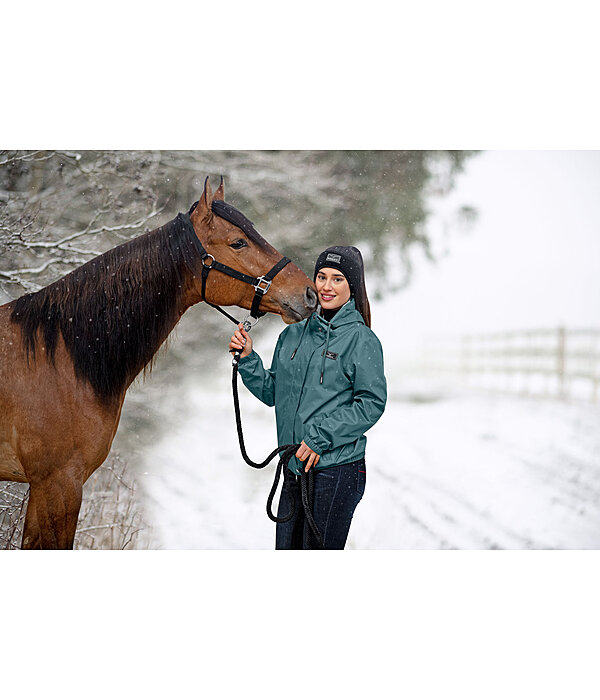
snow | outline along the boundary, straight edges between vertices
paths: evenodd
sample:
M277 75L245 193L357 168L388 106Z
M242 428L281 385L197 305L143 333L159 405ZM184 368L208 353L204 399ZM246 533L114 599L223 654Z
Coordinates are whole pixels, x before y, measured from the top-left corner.
M599 222L600 157L597 152L554 151L487 152L473 159L451 196L438 204L430 225L439 251L448 244L449 253L435 267L417 258L415 282L406 290L372 302L374 328L384 347L390 401L382 418L367 435L367 488L350 530L347 549L600 549L600 405L580 400L562 401L482 391L431 382L408 370L427 334L564 326L600 327ZM265 507L275 465L257 472L244 464L237 443L230 385L230 365L224 349L223 363L188 387L183 400L188 418L174 431L160 438L145 458L140 479L147 495L150 520L155 523L159 547L178 549L273 549L275 525L267 518ZM240 383L241 408L248 452L254 460L261 461L276 445L274 412L251 397ZM443 231L454 210L462 204L474 205L481 213L473 231L448 242ZM268 364L279 330L261 337L258 350Z
M379 423L368 433L366 494L356 510L347 549L587 549L600 547L600 407L594 404L461 391L424 384L409 387L404 395L396 388L403 385L393 381L387 408ZM144 465L143 485L160 547L178 549L273 549L275 525L266 517L265 506L274 473L275 462L264 470L254 470L243 463L237 442L228 366L208 383L190 388L187 401L189 418L174 432L154 446ZM248 454L258 462L277 444L273 410L259 403L240 385L241 410Z

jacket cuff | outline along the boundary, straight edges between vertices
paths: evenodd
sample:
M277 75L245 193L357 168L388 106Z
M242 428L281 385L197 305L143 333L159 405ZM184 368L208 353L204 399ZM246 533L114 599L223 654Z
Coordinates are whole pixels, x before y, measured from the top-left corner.
M310 437L304 436L303 440L308 447L319 455L321 456L326 449L326 448L323 444L313 441Z
M248 361L252 360L256 360L258 356L254 349L250 352L250 354L244 357L240 357L239 361L238 362L238 366L244 364Z

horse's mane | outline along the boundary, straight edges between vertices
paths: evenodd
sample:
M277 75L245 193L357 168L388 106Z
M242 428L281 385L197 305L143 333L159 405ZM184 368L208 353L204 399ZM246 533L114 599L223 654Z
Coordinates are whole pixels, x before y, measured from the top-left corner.
M106 402L123 393L131 380L143 369L151 366L152 359L178 318L178 309L186 277L186 267L193 270L198 265L197 239L187 217L180 215L162 227L131 240L97 257L55 282L37 292L25 295L12 302L11 320L20 325L27 356L35 358L38 328L41 332L46 354L53 362L60 332L72 359L77 377L88 380L99 397Z

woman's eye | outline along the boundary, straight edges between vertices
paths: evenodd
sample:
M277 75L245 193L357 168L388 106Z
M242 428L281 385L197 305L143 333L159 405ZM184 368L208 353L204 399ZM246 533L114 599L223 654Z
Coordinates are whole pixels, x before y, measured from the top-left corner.
M236 241L229 245L231 247L237 250L238 249L242 249L240 248L246 247L247 243L243 240L239 239Z

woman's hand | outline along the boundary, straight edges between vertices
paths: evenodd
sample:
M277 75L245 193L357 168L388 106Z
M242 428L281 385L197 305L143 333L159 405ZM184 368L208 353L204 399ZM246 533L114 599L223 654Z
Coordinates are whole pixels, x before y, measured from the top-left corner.
M296 453L296 457L302 462L308 458L308 461L305 467L305 472L308 472L311 467L316 466L321 456L309 448L303 440Z
M242 322L238 327L240 329L235 331L231 339L229 346L229 351L238 350L242 350L240 357L242 358L247 356L251 353L253 344L250 335L244 330Z

